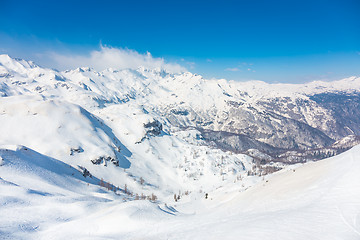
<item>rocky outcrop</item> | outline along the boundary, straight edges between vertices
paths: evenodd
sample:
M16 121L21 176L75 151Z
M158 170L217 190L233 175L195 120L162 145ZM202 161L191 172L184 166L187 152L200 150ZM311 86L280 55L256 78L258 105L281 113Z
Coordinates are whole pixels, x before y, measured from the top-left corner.
M149 136L157 136L161 134L162 132L162 124L156 119L152 121L145 124L144 123L144 127L146 131L146 135Z
M112 157L108 156L101 156L95 159L92 159L91 162L96 165L98 165L102 164L106 166L108 161L112 163L116 166L119 166L119 160L116 159Z

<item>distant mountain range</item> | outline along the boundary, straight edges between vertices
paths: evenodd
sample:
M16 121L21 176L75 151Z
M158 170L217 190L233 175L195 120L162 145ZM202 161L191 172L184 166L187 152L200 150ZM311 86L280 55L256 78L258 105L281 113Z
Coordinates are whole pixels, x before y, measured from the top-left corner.
M141 128L134 131L142 132L138 137L129 136L134 143L139 143L145 139L155 135L166 134L173 135L180 131L196 131L197 140L193 140L198 145L205 145L227 151L249 155L259 163L264 164L271 162L295 163L319 159L340 153L360 143L360 78L352 77L332 82L317 81L304 84L269 84L261 81L239 82L223 80L206 80L199 75L186 72L175 74L159 69L140 68L136 70L125 69L121 70L108 69L98 72L90 68L81 68L60 72L54 70L42 68L30 61L14 59L6 55L0 55L0 97L29 96L44 99L71 103L80 106L80 111L87 112L92 119L99 119L100 122L110 116L105 114L114 106L142 111L142 118L147 119L140 124ZM93 162L99 162L98 156L94 156ZM121 112L113 118L121 118ZM108 133L113 130L109 126ZM118 147L114 141L114 148Z

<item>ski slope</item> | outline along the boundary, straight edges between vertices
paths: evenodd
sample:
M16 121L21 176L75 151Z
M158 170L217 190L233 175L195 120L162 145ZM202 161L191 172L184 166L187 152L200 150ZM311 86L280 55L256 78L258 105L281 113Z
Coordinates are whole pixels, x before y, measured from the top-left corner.
M0 170L1 182L0 186L1 200L0 211L4 217L0 218L0 233L3 239L171 239L350 239L360 239L360 146L357 146L343 154L317 162L311 162L285 169L266 178L245 191L239 191L239 186L224 187L209 193L209 198L205 199L203 193L196 194L180 202L162 202L152 203L146 200L125 202L119 195L105 191L94 184L95 179L85 178L76 170L61 162L41 155L23 147L15 147L0 151L3 161Z

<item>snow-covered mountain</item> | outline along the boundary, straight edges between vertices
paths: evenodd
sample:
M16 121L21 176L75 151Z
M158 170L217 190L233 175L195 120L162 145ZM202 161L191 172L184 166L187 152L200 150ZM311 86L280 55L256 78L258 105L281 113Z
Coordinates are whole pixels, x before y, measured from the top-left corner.
M1 210L9 214L15 208L22 209L23 215L0 220L0 236L6 238L27 238L31 235L38 239L38 230L46 237L57 238L58 230L52 226L81 217L77 226L90 231L91 227L83 227L84 222L92 222L83 215L96 211L94 219L105 219L106 230L95 224L99 238L113 227L110 219L119 219L109 211L107 217L97 211L109 207L133 224L127 231L136 231L139 217L134 211L156 219L173 221L169 215L191 215L198 204L203 204L205 194L218 198L220 202L229 200L219 196L223 194L229 198L254 186L260 186L274 172L284 168L284 171L297 167L296 163L326 158L345 151L360 143L360 78L353 77L333 82L314 82L306 84L268 84L260 81L240 82L221 80L207 80L198 75L187 72L175 74L159 69L140 68L136 70L125 69L119 70L109 69L99 72L87 67L61 72L41 67L32 62L0 55L0 190ZM48 208L56 207L55 213L45 213L38 201L44 201ZM159 205L129 201L145 198L154 201L159 200ZM41 217L32 216L33 208L42 211ZM180 213L170 205L164 203L179 204ZM357 154L358 150L352 150L353 157ZM292 181L288 175L283 181ZM126 202L118 208L115 204ZM68 210L68 202L74 211Z
M72 71L60 72L42 68L30 62L13 59L4 54L0 58L1 85L0 114L0 145L6 146L24 146L40 154L59 160L81 171L86 172L125 191L125 184L128 193L150 196L153 192L160 199L172 198L174 193L182 195L196 191L211 191L227 183L235 181L245 175L250 171L259 173L262 168L253 169L252 157L242 154L234 154L209 147L201 138L198 130L185 130L172 126L167 119L151 109L147 99L156 99L151 93L155 89L162 90L155 80L147 78L138 72L129 70L117 71L107 70L102 73L80 68ZM147 85L154 85L152 91ZM154 76L161 73L155 71Z
M108 108L131 107L145 112L148 117L158 119L169 132L175 132L179 129L196 129L201 132L205 141L213 146L239 153L245 153L250 149L257 149L270 156L272 160L291 161L282 157L289 150L299 152L312 149L331 148L332 143L350 135L360 135L360 78L353 77L333 82L313 82L306 84L270 84L258 81L246 82L238 82L222 80L207 80L198 75L187 72L179 74L171 74L159 69L117 70L108 69L99 73L89 68L79 68L75 70L60 72L42 68L31 62L13 59L3 54L0 58L0 74L2 78L0 92L1 96L36 95L46 99L57 99L78 105L101 118ZM316 156L310 155L301 159L316 159Z

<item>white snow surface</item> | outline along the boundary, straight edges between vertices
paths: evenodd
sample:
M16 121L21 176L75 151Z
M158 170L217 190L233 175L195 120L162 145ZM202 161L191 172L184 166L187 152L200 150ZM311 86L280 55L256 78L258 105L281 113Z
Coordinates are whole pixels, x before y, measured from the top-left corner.
M179 74L144 68L136 70L118 70L108 69L98 73L89 67L61 72L42 68L31 62L12 58L7 55L0 55L0 239L240 239L340 239L360 239L360 148L356 147L342 155L314 163L292 166L268 177L247 176L247 171L252 169L253 163L251 157L210 148L204 145L197 130L185 130L172 126L159 110L186 105L188 109L205 109L207 114L222 118L221 111L227 107L226 100L234 99L248 103L264 98L277 96L304 97L304 93L314 93L330 91L352 91L360 88L360 78L353 77L335 82L315 82L301 85L269 84L254 81L245 83L222 80L207 80L198 75L187 72ZM162 124L161 133L154 137L144 125L158 121ZM136 194L149 196L156 194L158 201L135 200ZM103 186L108 183L117 187L115 191L109 191ZM172 195L180 193L181 199L175 203ZM133 195L125 194L125 185ZM93 176L82 176L87 170ZM205 192L210 196L205 199Z
M359 239L360 235L360 146L355 147L347 152L337 156L317 162L311 162L280 171L264 179L245 191L240 191L239 184L227 185L210 193L206 200L203 193L194 194L177 203L152 203L146 200L134 201L124 201L121 196L99 188L95 179L85 178L75 169L60 161L45 156L20 146L8 146L0 151L4 162L0 169L0 213L0 236L4 239L215 239L278 239Z

